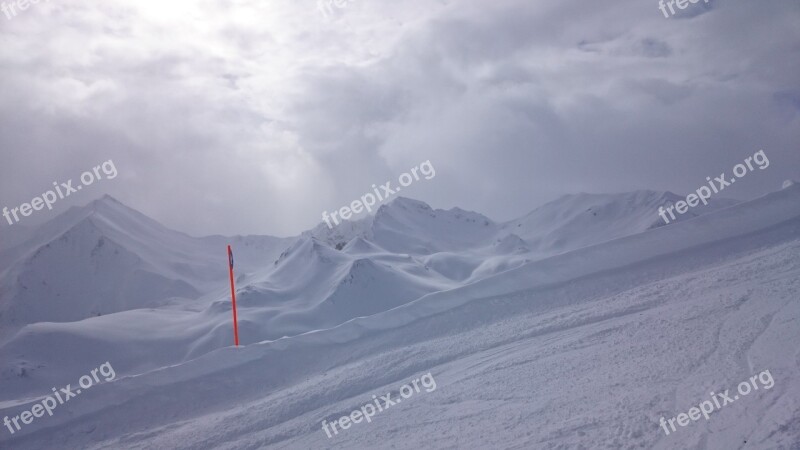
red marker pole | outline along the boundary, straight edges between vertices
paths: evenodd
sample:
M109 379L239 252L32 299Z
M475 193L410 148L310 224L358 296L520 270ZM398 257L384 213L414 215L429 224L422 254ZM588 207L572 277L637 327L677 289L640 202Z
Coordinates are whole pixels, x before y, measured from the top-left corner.
M229 259L229 269L231 292L233 309L233 323L235 343L237 347L239 346L238 325L235 292L234 281L233 268L234 264L232 250L230 245L228 245L227 248Z

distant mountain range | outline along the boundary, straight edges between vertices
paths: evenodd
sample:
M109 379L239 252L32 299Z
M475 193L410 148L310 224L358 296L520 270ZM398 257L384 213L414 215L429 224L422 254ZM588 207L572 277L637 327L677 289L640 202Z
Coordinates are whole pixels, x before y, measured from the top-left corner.
M435 367L437 380L450 380L446 390L453 399L469 398L495 369L521 393L538 389L528 381L543 363L569 377L596 352L611 360L605 379L614 384L631 351L639 355L630 367L652 366L660 384L673 379L657 366L701 361L722 342L714 339L690 358L685 357L699 342L681 338L687 332L706 333L705 327L683 326L688 320L723 331L751 327L750 340L782 336L776 345L764 343L777 354L797 336L786 331L794 319L774 312L791 306L797 240L800 235L800 186L786 182L784 189L747 202L717 201L663 227L657 207L680 198L674 194L648 191L605 195L583 194L564 196L516 220L499 223L477 213L459 209L439 210L415 200L400 197L378 209L375 215L329 229L324 224L293 238L255 236L194 238L167 228L109 197L70 210L40 227L18 228L0 251L0 416L17 414L36 398L85 374L87 369L110 360L118 376L109 389L92 389L95 400L69 404L70 414L59 414L13 438L15 448L47 448L66 438L70 448L86 448L99 441L115 448L139 441L157 446L177 435L196 444L222 431L213 426L198 426L184 436L180 428L201 416L214 423L221 419L231 427L245 417L244 431L258 448L261 430L292 429L282 440L321 434L307 425L349 409L377 387ZM241 348L234 351L225 246L232 243L236 262ZM671 356L650 351L666 339L683 350ZM646 379L637 391L650 393L654 381ZM459 411L459 400L436 405ZM268 418L251 401L272 409ZM575 392L577 409L584 407L582 394ZM572 392L556 379L552 388ZM493 412L496 401L479 404ZM605 408L617 408L617 400L607 400ZM737 311L746 300L749 311ZM234 415L220 419L220 410ZM743 263L753 271L741 273Z
M434 293L456 289L554 255L660 227L657 207L681 198L669 192L639 191L630 193L568 195L547 204L518 219L500 224L479 213L453 208L449 210L433 209L422 201L399 197L379 208L373 215L329 229L324 223L295 237L249 236L213 236L196 238L167 228L109 196L69 210L40 227L16 229L0 251L0 346L0 353L34 345L25 341L41 339L41 330L64 337L66 343L75 335L128 356L119 366L139 370L192 357L230 344L230 305L225 247L230 242L235 254L241 339L246 344L333 327L355 318L383 312ZM165 335L160 342L141 337L153 322L168 327L185 327L184 333ZM737 203L729 200L721 200L680 217L681 222ZM122 334L119 347L101 331L109 326ZM17 368L31 363L28 357L4 359ZM151 323L140 329L142 321Z
M13 246L0 251L3 264L0 321L11 329L38 322L70 322L128 310L186 303L225 287L224 246L231 242L235 251L243 307L265 307L251 319L265 326L256 338L271 338L337 323L359 315L372 313L410 301L424 294L474 281L532 260L643 231L661 225L656 208L681 198L669 192L639 191L634 193L602 195L589 194L569 195L542 206L522 218L499 224L483 215L461 209L435 210L423 202L399 197L361 220L347 221L330 230L324 223L292 239L267 236L208 237L196 238L169 229L109 196L70 210L38 228L23 230L27 235ZM735 201L724 200L680 217L683 221ZM228 300L222 294L215 301L225 304ZM309 323L304 322L308 315L316 318Z

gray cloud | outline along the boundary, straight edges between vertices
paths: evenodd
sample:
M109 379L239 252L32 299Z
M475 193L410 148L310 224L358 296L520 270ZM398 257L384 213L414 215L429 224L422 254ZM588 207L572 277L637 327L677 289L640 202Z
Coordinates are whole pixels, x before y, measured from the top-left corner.
M800 178L798 83L800 43L800 8L792 1L718 3L683 20L665 19L654 2L561 2L540 5L520 0L453 2L359 0L326 22L317 14L315 2L138 2L114 0L95 5L66 0L39 4L0 25L0 146L0 202L13 207L41 193L55 180L66 180L105 160L114 159L120 177L74 197L81 204L107 192L169 226L196 234L295 234L318 223L322 210L333 210L427 159L435 165L438 176L429 182L412 185L405 194L441 207L459 206L484 212L497 219L512 218L562 193L621 191L648 188L689 191L763 147L772 163L769 169L730 189L731 195L747 198L777 189L784 178Z

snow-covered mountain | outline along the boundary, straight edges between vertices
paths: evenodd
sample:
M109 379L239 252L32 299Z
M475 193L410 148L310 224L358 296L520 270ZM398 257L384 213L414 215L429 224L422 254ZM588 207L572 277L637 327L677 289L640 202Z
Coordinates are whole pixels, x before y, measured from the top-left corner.
M374 216L368 216L353 222L347 221L331 229L323 223L304 233L336 248L342 248L356 236L387 250L397 253L423 255L484 249L490 252L530 252L540 257L547 256L667 225L658 215L659 206L666 207L686 198L670 192L641 190L627 193L613 194L583 194L565 195L538 208L523 217L503 223L498 223L481 214L456 208L448 210L434 209L423 202L401 197L379 208ZM699 205L670 222L680 222L737 204L737 200L718 198L710 201L708 205Z
M616 194L583 194L567 195L542 206L522 218L503 224L503 229L516 234L529 243L535 251L546 254L554 254L621 237L643 232L667 224L657 214L659 207L666 207L686 198L673 193L643 190L628 193ZM736 200L721 198L710 201L708 205L699 205L682 215L678 215L672 222L686 221L703 214L737 204Z
M40 228L21 244L3 251L0 256L8 265L2 272L0 322L9 329L39 322L72 322L96 316L135 309L165 306L174 298L193 299L225 282L228 273L220 267L220 261L226 261L225 242L237 244L237 260L245 271L267 263L279 252L285 240L271 237L250 237L226 238L218 236L199 239L171 230L107 196L81 208L73 208Z
M354 222L347 221L331 229L322 224L303 234L318 239L333 247L342 248L355 237L359 237L393 253L424 255L447 251L462 251L483 246L489 245L498 232L498 227L492 220L480 214L455 208L449 210L433 209L423 202L399 196L389 203L379 207L374 216L368 216Z
M611 447L695 447L736 448L746 439L757 448L788 448L800 439L800 369L794 344L800 336L800 311L796 297L800 287L800 186L788 185L782 191L658 228L651 219L624 220L647 207L627 201L652 197L638 193L612 198L603 196L596 221L615 222L638 232L614 239L620 231L585 217L588 199L567 198L562 209L552 203L523 220L498 225L473 213L433 210L408 199L389 205L340 249L309 234L291 240L270 263L244 272L239 288L241 331L248 346L230 349L230 313L224 285L201 294L198 298L164 307L130 310L74 322L29 324L0 349L0 415L14 415L54 387L76 379L100 361L111 361L120 378L83 396L63 411L0 441L18 448L385 448L398 429L408 430L400 447L538 448L575 447L590 440ZM775 388L761 391L670 437L660 433L658 417L673 416L706 398L709 390L730 387L767 368L773 372ZM435 376L438 388L385 411L378 419L329 439L320 428L321 419L334 419L428 371ZM508 229L549 215L555 224L512 234ZM427 242L443 234L445 223L458 228L443 242ZM591 239L578 232L575 222L585 221ZM286 338L274 339L275 327L287 326ZM475 427L476 421L504 433L487 433ZM399 232L417 226L421 237ZM543 258L529 248L558 253ZM257 336L273 333L273 338L256 344ZM483 266L494 257L493 271ZM81 220L70 231L84 230ZM96 246L95 233L85 241Z
M456 208L448 210L434 209L422 202L402 197L380 207L375 214L354 222L347 221L330 230L324 223L296 238L261 236L196 238L169 229L108 196L68 211L35 230L24 230L22 243L0 251L0 259L9 264L2 273L0 321L4 325L0 340L10 339L21 327L44 322L61 323L49 332L64 334L63 342L70 342L69 336L83 329L83 338L103 342L104 335L87 332L82 320L121 312L162 314L162 308L200 316L191 346L180 346L171 356L180 360L215 349L227 340L230 311L224 249L228 242L234 246L243 343L250 343L332 327L354 318L389 310L431 293L453 289L557 253L653 228L657 206L678 196L643 191L629 194L567 196L548 204L515 221L499 224L480 214ZM159 342L146 343L147 351L130 360L131 368L148 364L147 352L158 350ZM17 335L10 348L31 337L28 329ZM132 328L130 337L142 331Z

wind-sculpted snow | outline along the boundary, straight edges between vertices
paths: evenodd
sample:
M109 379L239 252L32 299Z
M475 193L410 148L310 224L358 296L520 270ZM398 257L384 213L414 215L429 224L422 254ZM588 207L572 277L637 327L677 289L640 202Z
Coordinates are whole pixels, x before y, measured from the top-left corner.
M789 448L800 439L800 371L796 343L800 337L800 306L795 295L800 289L800 188L791 187L762 198L686 221L529 263L449 291L433 293L393 309L296 336L234 348L219 348L184 362L134 376L127 375L91 391L66 414L53 417L45 427L14 436L14 448L389 448L560 448L573 448L591 441L602 448L738 448L747 443L755 448ZM767 369L775 379L774 388L751 393L745 405L728 407L667 437L660 431L659 418L685 410L708 396L708 391L727 386ZM344 415L404 382L430 372L437 382L437 390L386 410L372 421L329 439L321 427L322 419ZM18 407L7 404L0 413L11 413ZM181 334L176 328L157 337Z
M643 232L649 229L665 225L655 212L661 206L670 205L685 198L670 192L642 191L621 194L586 194L568 195L540 207L524 217L504 224L503 228L520 236L525 240L538 252L550 255L617 238ZM721 198L712 200L708 205L699 207L687 214L678 217L677 221L686 221L705 213L735 205L738 201Z
M402 225L445 219L423 238L407 238L398 246L420 252L396 253L365 235L355 236L339 249L307 234L293 240L259 237L234 238L244 250L239 287L241 349L231 349L230 306L225 283L209 288L212 278L169 297L170 287L152 279L143 280L153 291L128 303L111 303L114 294L126 298L114 277L152 267L157 244L145 249L124 239L124 224L104 213L70 221L63 247L54 247L61 236L35 247L12 272L27 287L50 261L70 255L99 270L108 284L89 282L90 272L81 276L120 312L26 325L0 348L0 415L13 414L50 390L96 366L98 355L112 363L120 378L85 395L74 408L13 436L13 448L233 448L271 446L292 448L355 447L382 448L397 428L414 435L398 447L570 447L591 438L613 448L632 445L673 447L676 436L699 444L712 438L728 444L753 432L766 443L786 443L797 437L798 374L797 357L772 356L799 338L796 295L800 269L800 187L793 185L767 196L687 220L615 239L615 233L553 256L526 250L529 242L498 226L481 224L473 213L434 210L406 201L388 207L429 218L393 219L392 228L399 237ZM658 417L685 409L704 396L687 379L720 385L769 368L776 383L769 396L749 398L747 409L728 408L714 421L668 436L658 436ZM321 420L364 404L369 397L429 371L440 384L435 393L392 410L367 426L329 440L319 428ZM184 255L197 254L199 267L211 263L212 246L226 238L176 238ZM463 220L468 222L445 244L419 244ZM96 307L97 296L66 299L62 307ZM753 409L771 421L757 430L742 418ZM157 230L137 219L136 240ZM156 265L167 272L181 266L174 259ZM480 423L505 433L482 433L470 423ZM47 294L28 299L43 306ZM163 282L186 282L182 275Z

